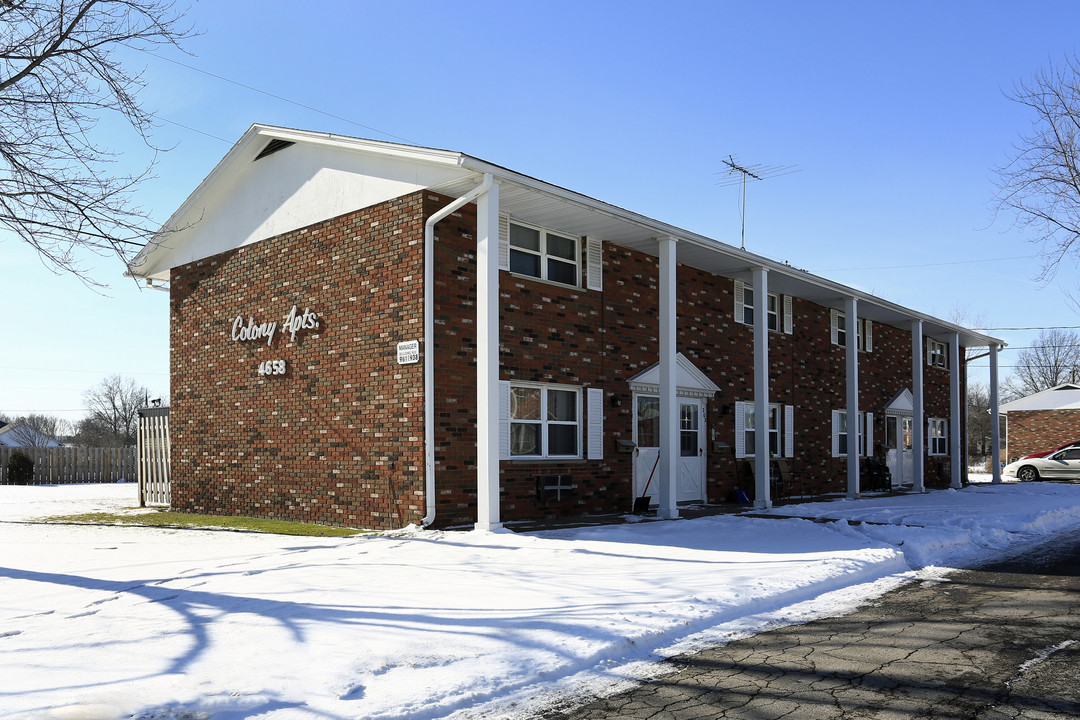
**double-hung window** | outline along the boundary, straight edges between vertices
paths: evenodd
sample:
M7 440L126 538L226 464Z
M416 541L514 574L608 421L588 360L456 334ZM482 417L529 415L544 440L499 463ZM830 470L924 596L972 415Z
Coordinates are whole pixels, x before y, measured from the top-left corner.
M927 339L927 365L944 369L948 369L949 365L948 360L948 344L931 339Z
M767 444L770 457L793 457L794 430L793 425L793 407L779 404L768 404L768 427L758 427L754 402L736 402L736 457L754 457L759 439Z
M580 440L581 436L581 391L577 388L554 385L530 384L511 384L509 391L509 411L508 415L510 448L509 455L513 458L581 458Z
M792 310L790 297L772 293L767 293L766 319L768 331L792 334ZM752 327L754 323L754 291L752 286L741 281L735 281L735 321Z
M848 423L848 414L846 410L834 410L832 414L833 436L833 457L847 457L852 440L851 435L853 431L856 435L855 442L857 446L858 456L863 457L867 456L867 447L873 447L873 413L859 412L857 422L853 424Z
M949 454L948 443L948 424L946 419L938 418L932 418L928 420L929 455L944 456Z
M846 347L849 328L845 313L837 310L830 310L831 342L841 347ZM860 317L857 321L857 349L861 352L872 352L872 321Z
M509 268L511 272L566 285L578 286L580 273L580 255L579 242L577 238L552 232L544 229L511 222L509 226Z

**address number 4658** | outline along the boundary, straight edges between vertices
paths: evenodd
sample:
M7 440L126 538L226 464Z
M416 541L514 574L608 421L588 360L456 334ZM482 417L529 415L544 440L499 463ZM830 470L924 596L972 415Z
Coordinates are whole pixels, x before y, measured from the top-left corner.
M271 375L283 375L286 371L286 360L269 360L261 362L258 367L258 373L260 376Z

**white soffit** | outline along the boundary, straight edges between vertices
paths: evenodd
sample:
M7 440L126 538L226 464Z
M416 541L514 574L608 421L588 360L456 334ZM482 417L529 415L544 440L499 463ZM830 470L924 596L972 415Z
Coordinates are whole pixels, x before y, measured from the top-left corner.
M134 260L130 266L135 276L167 280L171 268L284 233L436 185L476 175L457 166L457 154L434 151L409 152L407 147L363 141L337 142L330 136L255 126L169 220L156 237ZM285 141L280 150L256 159L271 141Z

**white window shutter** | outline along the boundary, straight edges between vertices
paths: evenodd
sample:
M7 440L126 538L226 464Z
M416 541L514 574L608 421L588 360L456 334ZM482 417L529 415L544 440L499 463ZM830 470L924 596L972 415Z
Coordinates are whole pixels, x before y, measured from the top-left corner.
M499 428L500 448L500 458L507 459L511 457L510 407L511 403L511 387L509 382L501 381L499 390L500 406Z
M794 437L793 414L794 409L792 405L784 405L784 456L788 458L793 457L794 449Z
M509 242L510 230L510 223L508 215L500 215L499 222L499 241L498 250L499 268L502 270L509 270L510 266L510 246Z
M864 321L864 336L865 352L872 352L873 348L872 333L872 322L868 319Z
M586 282L588 290L603 291L602 274L603 255L602 246L602 240L598 238L587 236L585 240L586 248Z
M786 334L793 334L793 320L792 297L789 295L783 295L783 332Z
M604 392L602 388L588 388L587 393L587 435L588 459L595 460L603 459L604 440L603 436L604 406L603 402Z
M736 323L744 323L744 294L745 287L743 282L736 279L734 282L734 317Z
M832 410L832 457L840 457L839 446L839 439L840 411ZM850 445L850 433L849 435L849 447Z
M933 365L932 354L932 347L930 343L924 340L925 345L926 349L926 361L927 365Z
M830 309L830 331L831 343L835 345L838 344L838 311L834 309Z
M735 404L735 454L737 458L742 458L746 457L745 444L745 403L738 400Z
M873 447L874 436L873 427L874 417L873 413L867 412L865 417L866 429L865 427L866 439L866 457L874 457L874 445Z

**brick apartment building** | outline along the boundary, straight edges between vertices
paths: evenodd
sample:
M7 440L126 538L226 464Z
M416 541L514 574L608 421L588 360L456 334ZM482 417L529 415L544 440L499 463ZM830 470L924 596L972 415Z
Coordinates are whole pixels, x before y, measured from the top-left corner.
M1080 385L1073 383L1065 383L1001 405L1000 413L1006 416L1006 458L1018 457L1035 452L1049 451L1061 445L1080 440Z
M254 125L130 265L133 276L170 287L173 508L185 511L270 517L383 529L413 523L492 527L509 520L627 511L646 486L662 517L677 517L679 503L723 502L744 488L760 508L771 505L773 460L780 458L804 481L798 491L860 493L863 456L886 460L898 485L962 484L964 347L989 346L994 371L1000 341L782 264L460 153Z

